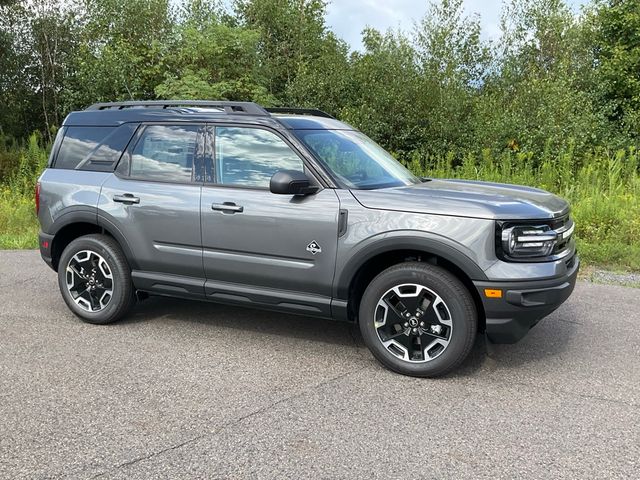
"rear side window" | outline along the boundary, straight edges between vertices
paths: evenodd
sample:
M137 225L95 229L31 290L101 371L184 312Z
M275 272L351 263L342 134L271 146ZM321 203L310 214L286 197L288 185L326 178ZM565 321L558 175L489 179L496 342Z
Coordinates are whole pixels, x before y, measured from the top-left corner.
M47 164L48 168L52 166L57 153L61 145L63 139L65 135L66 129L67 128L63 127L57 132L50 154Z
M137 128L137 124L124 124L118 127L67 127L54 164L55 168L97 171L112 171ZM52 154L56 151L54 147Z
M200 127L196 125L152 125L145 128L131 154L130 176L145 180L180 182L190 182L192 178L192 171L196 153L198 132Z
M112 171L122 154L138 126L137 124L124 124L112 131L80 164L77 168L82 170L101 171Z
M54 164L54 168L67 169L76 169L81 162L110 134L114 131L116 127L95 127L69 127L67 128Z

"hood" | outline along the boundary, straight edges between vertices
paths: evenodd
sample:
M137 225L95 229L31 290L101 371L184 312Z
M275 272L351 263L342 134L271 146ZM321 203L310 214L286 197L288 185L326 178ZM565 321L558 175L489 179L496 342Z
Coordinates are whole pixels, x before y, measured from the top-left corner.
M351 192L360 203L367 208L431 214L447 215L502 220L549 219L569 212L569 204L559 197L545 191L535 188L513 185L474 181L450 180L433 179L417 185L371 190L352 190Z

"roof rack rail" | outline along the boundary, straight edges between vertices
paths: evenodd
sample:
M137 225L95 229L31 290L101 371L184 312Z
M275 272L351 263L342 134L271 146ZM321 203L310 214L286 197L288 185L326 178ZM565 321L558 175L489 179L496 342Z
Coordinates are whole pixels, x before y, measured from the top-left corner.
M85 110L106 110L115 109L119 110L136 107L157 108L165 109L175 107L208 107L221 109L228 114L244 114L262 116L268 116L269 114L263 107L253 102L216 101L202 100L155 100L151 101L129 101L117 102L97 103L90 106Z
M264 109L269 113L284 114L310 115L328 118L335 119L332 115L318 109L304 108L275 107L273 108L268 108Z

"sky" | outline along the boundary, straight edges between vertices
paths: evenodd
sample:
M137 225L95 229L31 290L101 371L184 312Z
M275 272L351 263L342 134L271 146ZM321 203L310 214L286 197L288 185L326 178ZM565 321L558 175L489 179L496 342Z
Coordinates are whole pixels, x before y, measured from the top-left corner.
M336 34L350 44L353 50L361 49L361 32L367 25L381 31L385 31L390 28L411 31L415 22L420 20L424 16L428 4L427 0L332 0L328 6L327 23ZM489 39L497 38L499 34L499 22L502 0L464 0L465 9L469 14L476 13L480 15L483 37ZM580 6L586 4L589 0L566 0L575 11L579 11Z

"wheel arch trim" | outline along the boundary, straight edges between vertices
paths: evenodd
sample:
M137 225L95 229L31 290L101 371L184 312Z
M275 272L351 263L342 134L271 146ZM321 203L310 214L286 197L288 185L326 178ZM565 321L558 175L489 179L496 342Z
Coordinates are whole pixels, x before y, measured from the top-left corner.
M55 237L63 228L75 223L87 223L97 225L97 207L79 206L73 206L65 209L64 212L57 216L45 233L46 233Z
M66 228L76 224L89 224L104 230L108 234L116 240L122 249L131 267L135 268L136 263L134 257L124 236L111 222L106 222L99 216L95 207L79 207L65 212L58 216L46 233L52 236L52 249L60 232Z
M370 260L378 255L395 251L410 250L422 252L440 257L454 265L472 280L487 280L485 273L466 253L438 238L415 234L408 236L387 236L373 240L362 247L353 255L337 275L337 280L334 286L334 298L338 299L347 300L351 283L361 268Z

